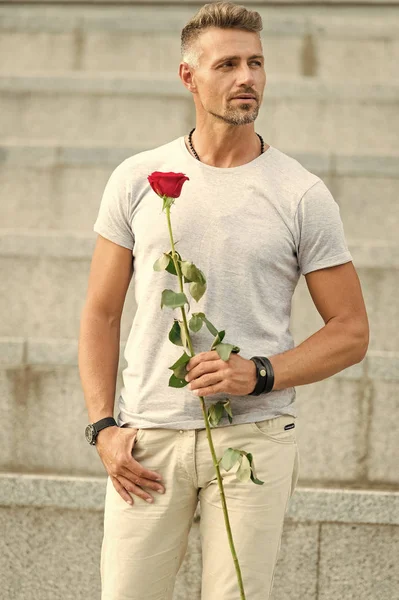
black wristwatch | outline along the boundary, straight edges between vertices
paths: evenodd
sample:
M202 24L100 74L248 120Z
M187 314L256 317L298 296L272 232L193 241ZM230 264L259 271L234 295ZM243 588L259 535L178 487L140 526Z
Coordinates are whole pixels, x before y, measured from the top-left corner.
M109 426L118 426L116 420L112 417L106 417L92 424L88 424L85 430L85 436L87 441L92 445L96 445L96 439L99 432L103 429Z

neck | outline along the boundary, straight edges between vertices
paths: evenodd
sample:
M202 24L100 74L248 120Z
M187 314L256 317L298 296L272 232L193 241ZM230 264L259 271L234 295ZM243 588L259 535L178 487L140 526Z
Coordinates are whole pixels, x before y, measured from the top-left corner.
M220 131L207 131L197 125L191 137L192 145L201 162L215 167L224 168L234 167L249 163L261 154L261 140L252 127L235 127L230 130ZM197 158L190 147L188 135L185 138L186 147L195 158ZM266 151L270 146L264 142L264 151Z

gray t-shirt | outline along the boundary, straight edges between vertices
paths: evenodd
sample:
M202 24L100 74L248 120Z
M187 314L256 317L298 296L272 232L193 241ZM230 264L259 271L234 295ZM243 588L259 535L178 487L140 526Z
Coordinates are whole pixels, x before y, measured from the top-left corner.
M175 318L182 320L180 309L160 308L162 291L167 288L179 291L177 277L165 271L153 271L153 264L163 253L171 250L166 214L162 209L162 201L150 187L147 178L153 171L180 172L189 176L171 209L171 220L176 247L183 259L192 262L203 271L207 281L207 289L198 303L191 297L187 283L184 290L190 303L190 312L185 305L188 318L195 312L203 312L218 330L226 330L223 342L240 346L240 356L247 359L254 355L270 356L284 352L295 346L289 327L292 296L301 274L351 261L338 205L322 180L294 159L273 146L249 163L231 168L219 168L202 163L193 157L186 147L182 136L164 145L129 157L114 169L105 187L94 231L122 246L131 249L134 259L133 283L137 307L124 353L127 365L123 372L123 385L118 402L118 424L144 428L200 429L205 427L200 401L188 388L169 388L170 367L184 352L167 338ZM233 396L224 392L204 397L207 406L226 397L230 398L234 424L253 422L286 414L296 417L295 388L291 387L258 396ZM197 334L190 331L195 354L210 350L214 338L205 326ZM228 417L224 416L218 426L229 426Z

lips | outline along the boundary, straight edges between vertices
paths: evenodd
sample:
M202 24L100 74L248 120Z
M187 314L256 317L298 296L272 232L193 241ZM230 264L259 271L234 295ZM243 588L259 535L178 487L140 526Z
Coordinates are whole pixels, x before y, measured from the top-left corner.
M254 99L255 101L255 97L250 95L241 95L243 96L239 96L232 98L235 99Z

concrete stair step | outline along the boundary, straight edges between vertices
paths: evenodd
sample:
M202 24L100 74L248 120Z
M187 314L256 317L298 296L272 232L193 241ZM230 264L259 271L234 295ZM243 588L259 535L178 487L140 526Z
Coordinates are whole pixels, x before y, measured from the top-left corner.
M289 503L287 518L297 521L322 522L327 520L336 523L399 525L399 491L382 489L340 488L329 486L298 486ZM0 473L0 507L57 507L61 509L70 509L102 511L104 507L104 497L106 489L107 477L104 467L104 476L70 476L66 475L17 473L16 472ZM194 516L195 522L201 519L201 507L199 503Z
M50 75L36 74L0 77L0 142L31 139L52 141L55 145L90 139L92 143L114 145L137 144L137 140L144 139L151 146L161 144L188 132L194 122L194 107L191 95L176 76L156 77L152 74L129 75L125 73L111 74L103 72L96 74L64 72ZM271 78L267 82L263 103L257 121L257 129L268 133L268 141L273 145L295 151L305 148L309 151L332 151L339 147L341 152L360 153L366 148L369 153L382 155L397 151L399 136L399 114L397 107L399 96L399 83L373 84L325 81L307 78Z
M395 558L399 550L399 492L299 487L290 500L284 524L281 548L277 564L271 600L283 600L287 598L314 600L321 597L327 600L338 598L378 598L382 600L393 600L399 584L399 575ZM16 561L13 553L6 551L0 552L0 571L7 574L3 587L5 597L20 600L52 600L56 597L80 600L100 596L100 555L103 532L103 518L106 478L60 477L9 473L0 475L0 521L3 533L1 545L5 548L18 548L24 557L24 561ZM199 504L189 532L187 551L177 577L173 600L186 600L188 589L193 600L201 600L202 553L200 534L201 508ZM26 562L36 565L34 569L26 569ZM62 556L65 560L53 560L55 555Z
M11 73L36 70L39 66L42 71L72 70L93 71L149 71L153 73L177 72L180 61L180 31L196 10L195 6L169 5L160 6L149 2L147 6L0 6L0 72ZM399 59L399 12L396 7L385 7L377 13L374 6L356 7L356 13L334 6L327 7L307 6L295 7L256 6L263 19L262 37L268 75L275 73L287 76L321 77L327 80L387 81L398 78L397 64Z
M38 140L28 143L17 141L0 145L0 204L4 207L2 215L2 228L8 228L69 230L80 232L91 231L97 215L102 194L112 170L127 157L152 148L148 144L132 147L119 147L99 146L82 142L78 145L60 146ZM358 154L345 153L338 147L335 151L314 153L301 150L289 153L311 171L321 177L331 191L339 205L346 235L362 241L377 240L396 243L399 226L399 213L396 209L399 192L399 154L382 156L364 153Z
M296 388L296 400L298 409L297 436L301 459L301 483L308 485L354 485L366 487L393 486L399 484L397 430L391 418L399 410L399 352L369 350L364 360L325 380ZM39 473L51 473L81 475L101 475L103 467L97 456L93 460L93 450L83 437L88 418L78 368L78 339L26 337L0 337L0 409L5 421L14 425L0 431L0 444L3 449L0 458L0 470ZM118 400L123 384L122 372L126 365L124 354L126 342L122 341L120 347L119 364L115 395L114 418L118 419Z

